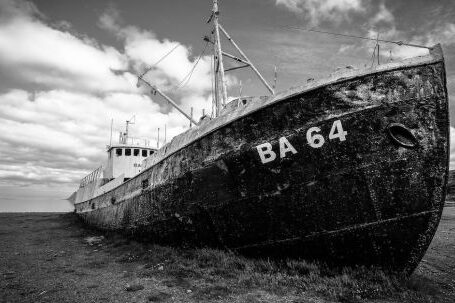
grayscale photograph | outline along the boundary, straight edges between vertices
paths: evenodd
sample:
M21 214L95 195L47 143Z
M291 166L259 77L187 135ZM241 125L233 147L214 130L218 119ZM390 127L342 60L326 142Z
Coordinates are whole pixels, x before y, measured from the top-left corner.
M173 302L394 303L455 302L455 106L448 100L455 100L455 2L447 0L0 0L0 303L47 302Z

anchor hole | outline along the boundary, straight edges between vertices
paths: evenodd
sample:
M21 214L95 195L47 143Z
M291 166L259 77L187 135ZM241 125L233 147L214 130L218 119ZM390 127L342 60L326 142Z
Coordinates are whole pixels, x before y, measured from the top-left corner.
M390 136L394 143L407 148L414 148L418 145L418 141L414 134L405 126L399 123L391 123L387 128L389 136Z

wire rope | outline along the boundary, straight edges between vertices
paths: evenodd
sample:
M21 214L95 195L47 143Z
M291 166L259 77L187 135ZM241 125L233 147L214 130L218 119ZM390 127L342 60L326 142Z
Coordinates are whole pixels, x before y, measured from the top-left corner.
M164 55L157 61L152 65L147 68L139 77L140 78L142 78L146 74L152 69L156 66L162 61L176 49L182 44L177 44L169 51Z
M186 86L189 82L193 74L195 69L206 50L208 45L208 43L207 41L203 49L199 55L193 66L189 72L187 74L181 81L177 86L176 90L177 89L180 89Z

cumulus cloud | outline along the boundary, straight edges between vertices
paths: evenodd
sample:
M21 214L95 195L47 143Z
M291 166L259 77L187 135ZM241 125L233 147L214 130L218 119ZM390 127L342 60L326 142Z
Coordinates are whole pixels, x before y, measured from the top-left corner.
M442 43L447 47L455 46L455 23L447 23L435 27L431 30L412 35L406 34L405 30L398 30L395 25L393 25L380 31L374 28L370 28L368 31L368 36L375 40L379 33L379 38L382 39L394 41L403 41L414 44L425 46L432 46L438 43ZM425 55L429 53L428 49L405 46L401 46L394 44L388 44L387 49L383 49L381 55L385 57L389 57L389 50L392 51L393 58L398 59L405 59ZM364 46L368 45L372 45L371 41L370 43L364 43Z
M395 20L394 16L391 11L387 8L384 2L383 2L381 3L380 3L378 12L376 13L370 21L371 24L376 25L383 23L388 24L393 24Z
M149 70L145 77L148 82L170 92L188 113L192 106L195 112L199 117L204 109L208 113L210 113L211 107L211 99L210 95L212 86L211 79L211 58L207 55L209 46L205 48L205 55L201 53L196 54L192 53L191 48L181 44L177 41L173 41L168 39L159 40L153 32L143 30L131 25L124 26L119 13L115 8L111 7L105 13L100 16L99 22L99 26L107 30L116 36L119 40L123 42L124 47L123 52L132 66L139 73L145 70ZM226 83L231 85L237 83L237 78L228 75ZM161 59L172 50L172 54L162 60ZM177 112L173 108L172 112ZM159 61L158 65L154 64ZM202 55L199 59L198 55Z
M355 23L353 20L352 24L364 24L364 26L353 29L352 34L359 35L361 34L373 39L377 38L394 41L403 41L415 44L430 46L436 43L443 43L446 45L451 45L455 44L455 23L447 22L437 23L428 30L426 27L419 31L413 31L409 28L397 25L397 20L392 11L385 1L355 0L341 0L343 1L327 0L320 1L314 0L276 0L276 5L284 7L308 19L311 25L318 25L324 21L328 21L331 26L337 26L341 21L348 20L352 21L351 17L355 17ZM420 48L401 46L391 44L387 44L382 50L381 55L387 58L392 50L392 57L396 59L403 59L427 54L428 50ZM376 43L374 41L366 42L359 42L353 41L352 44L344 44L339 47L338 53L349 53L360 44L364 50L370 51Z
M422 27L420 31L412 33L409 28L398 27L396 18L383 1L379 5L376 10L377 11L368 21L368 25L367 36L373 39L378 38L393 41L402 41L418 45L427 46L432 46L438 43L441 43L448 47L455 45L455 23L448 22L440 23L436 22L431 28ZM419 48L407 46L401 46L394 44L387 44L387 47L382 49L381 55L388 58L391 50L394 59L404 59L428 54L428 50L424 48ZM363 43L363 46L374 45L375 41L368 43Z
M117 37L120 47L104 45L92 38L75 31L66 20L50 21L31 3L24 1L0 0L0 187L21 185L37 187L44 185L61 187L70 184L75 187L79 179L103 162L105 158L104 146L109 143L111 117L114 119L114 143L118 137L117 131L123 129L125 120L136 114L136 123L130 128L133 136L152 139L152 144L156 145L157 127L161 128L161 140L163 140L163 128L166 123L168 139L187 129L189 123L180 113L166 105L166 102L143 87L137 88L135 75L156 62L173 47L178 46L172 54L152 69L146 79L163 89L170 95L188 112L193 106L196 120L204 109L210 114L211 106L210 59L206 56L202 57L187 85L179 88L180 83L195 64L199 51L195 53L192 48L172 39L159 38L152 31L124 24L118 11L110 9L100 16L99 25L109 35ZM372 37L379 31L382 38L399 39L407 36L395 26L397 19L384 2L352 0L276 0L276 4L303 16L315 25L327 21L335 24L361 16ZM446 23L424 34L411 36L410 42L428 44L442 40L452 44L455 40L455 24ZM393 49L394 58L413 55L416 50ZM353 53L356 49L356 45L344 44L338 51ZM293 56L292 67L300 72L302 68L296 63ZM298 44L295 48L301 54L304 45ZM227 78L231 84L236 83L236 78Z
M180 44L179 42L166 39L162 40L157 39L154 33L140 29L134 26L122 26L119 14L115 9L111 8L100 17L99 26L110 31L118 37L124 44L124 53L132 64L138 69L144 68L144 64L150 66L162 58L168 52L176 47L172 53L172 57L163 60L154 69L149 72L148 76L154 83L160 81L159 85L166 85L170 88L174 88L179 85L195 64L195 60L189 60L190 54L190 49ZM197 67L192 75L193 81L189 82L185 87L185 92L199 93L202 91L207 91L211 89L210 73L211 65L209 56L203 56L199 61Z
M99 25L109 33L117 36L123 45L122 49L100 44L95 39L70 31L72 25L65 21L50 24L34 5L23 1L0 0L0 69L9 73L0 75L2 83L10 83L8 87L0 86L0 174L0 185L53 184L74 183L105 160L104 146L109 143L111 117L114 121L114 143L118 137L117 131L123 129L125 120L136 114L136 123L130 127L134 137L151 139L152 145L156 146L157 128L161 128L161 145L163 141L163 127L167 125L167 140L188 128L188 122L180 113L166 105L164 100L150 94L150 90L136 87L137 79L135 75L143 70L144 66L150 66L175 45L180 45L172 55L172 59L163 61L149 73L147 80L167 91L188 111L193 106L196 120L204 109L210 114L211 102L210 60L207 56L202 57L189 82L179 89L178 85L195 63L196 56L189 47L168 39L159 40L153 32L122 24L120 16L112 9L100 16Z
M386 5L384 0L382 1L360 0L276 0L276 5L284 7L295 13L300 15L304 18L308 19L312 25L317 25L324 21L328 21L337 24L343 21L353 21L353 17L362 22L367 18L366 23L374 26L389 25L394 23L395 19L393 14Z
M323 21L327 21L340 22L344 20L349 20L350 13L355 12L361 12L365 10L361 0L276 0L276 4L284 7L309 19L310 23L316 25Z
M17 82L21 84L33 84L45 88L59 88L82 91L101 92L105 90L114 91L134 91L134 76L129 73L115 74L112 70L124 70L128 64L124 57L113 47L97 45L90 40L78 38L70 33L53 28L39 20L35 14L30 14L31 9L20 10L26 5L21 2L2 0L0 4L0 18L6 18L0 24L0 68L6 70L14 70L10 75Z
M57 169L53 177L66 170L77 170L78 174L73 174L74 178L79 178L81 174L99 165L104 158L103 147L109 143L109 135L110 117L116 121L116 129L120 131L121 124L131 112L143 113L137 118L137 122L141 127L133 130L136 137L151 137L155 129L167 122L168 116L159 112L159 106L151 101L145 96L136 94L114 93L108 94L102 97L59 90L40 92L34 95L22 90L13 90L0 96L0 139L2 143L0 149L4 157L2 162L7 162L9 167L14 167L16 179L22 176L26 176L31 169L41 167L42 177L36 180L50 180L44 176L51 169ZM0 179L11 181L4 172L4 168L0 168ZM56 183L61 179L55 178ZM26 162L28 165L19 165Z

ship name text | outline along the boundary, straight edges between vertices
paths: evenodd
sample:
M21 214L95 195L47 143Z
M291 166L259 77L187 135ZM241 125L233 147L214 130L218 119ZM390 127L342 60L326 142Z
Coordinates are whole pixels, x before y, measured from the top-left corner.
M319 127L310 127L306 133L306 139L309 146L313 148L320 148L325 144L325 140L323 136ZM263 164L268 163L274 161L277 157L277 152L273 151L271 143L267 142L256 146L257 151L259 155L260 159ZM345 141L346 139L347 131L344 131L340 120L335 120L332 125L331 129L329 133L328 138L330 140L338 139L340 141ZM288 155L298 153L296 149L288 140L285 136L279 138L278 142L279 144L279 151L278 153L280 158L284 158Z

